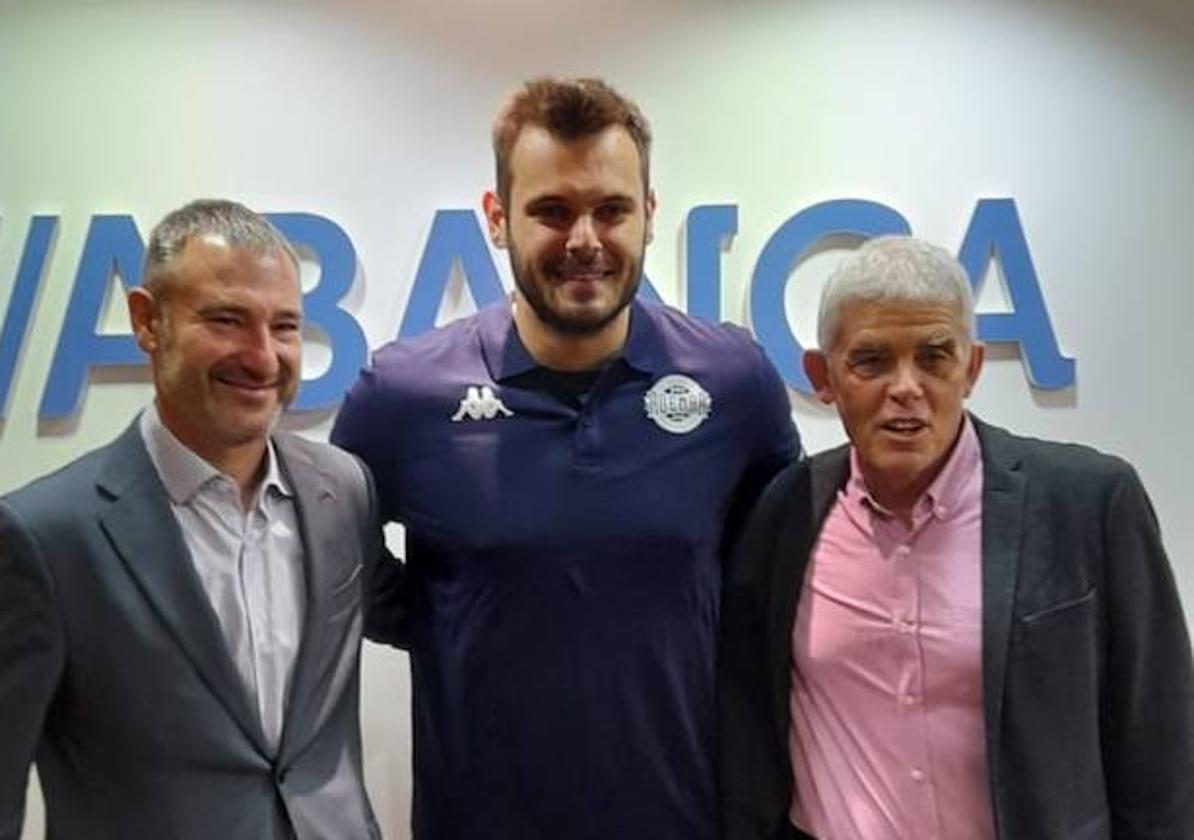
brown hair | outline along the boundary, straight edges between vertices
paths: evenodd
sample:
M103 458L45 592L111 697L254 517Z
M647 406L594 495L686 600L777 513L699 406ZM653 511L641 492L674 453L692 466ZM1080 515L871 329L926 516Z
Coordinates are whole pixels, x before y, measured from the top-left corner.
M651 136L648 123L636 104L627 99L602 80L594 78L564 78L540 77L529 81L511 94L499 109L493 125L492 137L495 160L497 194L504 205L508 203L512 177L509 168L509 156L520 133L526 125L536 125L545 129L554 137L565 142L595 135L612 126L621 126L628 132L638 151L644 190L649 186L649 155Z

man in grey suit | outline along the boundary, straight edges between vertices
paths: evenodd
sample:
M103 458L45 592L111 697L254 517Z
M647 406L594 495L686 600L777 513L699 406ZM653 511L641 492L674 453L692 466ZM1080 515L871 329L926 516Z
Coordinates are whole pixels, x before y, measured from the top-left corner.
M864 244L829 278L817 323L820 349L805 353L804 366L820 400L836 407L851 443L786 469L767 488L726 571L719 657L720 751L724 836L736 840L805 837L863 840L1000 838L1004 840L1176 840L1194 837L1194 668L1183 615L1152 508L1131 466L1088 448L1015 436L967 414L962 406L982 367L983 347L975 341L972 295L964 270L946 251L906 237L887 237Z
M48 836L64 840L370 838L380 836L363 786L358 713L362 581L382 549L369 476L351 455L272 429L299 384L302 314L297 257L279 234L262 218L232 201L200 201L171 213L154 229L148 245L142 286L127 295L135 340L150 357L156 400L116 441L0 500L0 839L15 840L21 832L28 769L36 761L46 804Z

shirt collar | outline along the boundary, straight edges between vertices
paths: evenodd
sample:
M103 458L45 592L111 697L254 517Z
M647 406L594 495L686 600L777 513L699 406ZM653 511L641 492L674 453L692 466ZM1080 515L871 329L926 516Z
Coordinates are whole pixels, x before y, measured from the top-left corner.
M913 516L918 517L925 514L933 515L940 519L947 519L958 507L969 479L981 466L981 453L976 431L968 414L963 413L962 424L958 439L950 455L937 476L913 507ZM859 464L856 448L850 447L850 479L846 491L848 496L890 517L890 512L873 497L865 483Z
M186 446L162 423L156 404L151 403L140 415L139 428L150 458L174 505L185 505L210 481L222 477L235 485L234 480L220 471ZM289 498L292 494L283 476L272 440L267 442L265 474L254 498L261 499L266 492L272 491Z
M511 298L508 296L500 302L482 309L478 314L478 333L484 360L494 381L499 382L540 367L530 355L518 335L514 324L511 306ZM630 367L648 373L653 373L665 365L663 345L656 326L645 305L636 299L630 303L630 319L627 339L617 357Z

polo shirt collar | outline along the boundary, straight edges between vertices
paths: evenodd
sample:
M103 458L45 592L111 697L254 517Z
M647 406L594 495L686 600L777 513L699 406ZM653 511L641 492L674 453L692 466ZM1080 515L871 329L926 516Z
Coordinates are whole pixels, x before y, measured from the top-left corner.
M211 481L219 477L232 480L186 446L162 423L156 405L152 403L142 413L139 422L140 431L150 458L172 502L176 505L184 505L191 501L200 490ZM271 491L286 497L293 496L282 474L272 440L267 442L265 475L255 495L258 500Z
M644 373L653 374L669 366L665 348L656 323L644 304L636 298L630 305L630 321L628 335L620 356L628 366Z
M531 356L518 336L512 313L512 298L508 296L501 301L482 310L478 315L478 329L481 349L485 362L494 381L500 382L540 367ZM656 325L643 304L637 298L629 306L630 318L627 338L620 352L615 358L619 358L630 367L648 374L656 372L666 365L664 346Z
M478 334L485 363L494 381L500 382L534 369L538 367L519 338L513 322L512 297L508 295L500 301L481 310L478 315Z

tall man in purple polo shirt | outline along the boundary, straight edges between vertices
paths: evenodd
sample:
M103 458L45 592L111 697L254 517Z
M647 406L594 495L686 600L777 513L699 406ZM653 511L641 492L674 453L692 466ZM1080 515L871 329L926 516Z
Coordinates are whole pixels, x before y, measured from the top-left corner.
M649 128L638 108L600 81L542 79L528 83L504 104L494 124L497 188L483 198L492 241L509 251L516 289L510 299L420 338L383 347L346 399L331 438L366 459L376 476L385 517L405 524L407 613L403 626L372 622L373 635L410 646L414 695L414 829L416 838L701 840L716 837L713 678L724 524L731 511L799 452L785 388L759 349L742 330L703 323L668 308L635 301L655 203L648 179Z
M735 552L726 583L719 668L720 761L726 837L747 840L816 836L838 840L1058 840L1172 840L1194 837L1194 670L1181 606L1148 498L1130 465L1084 447L1017 437L963 412L963 402L980 374L984 348L975 341L972 294L963 268L944 250L903 236L866 243L832 275L821 302L817 350L806 352L804 366L822 401L836 406L851 443L784 470L766 490Z

